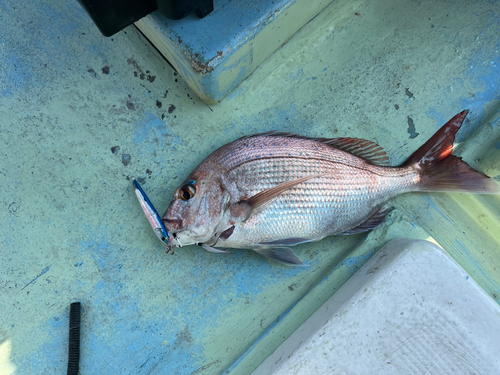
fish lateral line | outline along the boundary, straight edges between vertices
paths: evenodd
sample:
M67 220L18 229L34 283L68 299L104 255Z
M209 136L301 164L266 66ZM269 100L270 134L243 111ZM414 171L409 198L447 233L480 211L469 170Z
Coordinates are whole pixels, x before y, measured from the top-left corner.
M348 163L341 161L326 160L321 158L315 157L307 158L303 158L295 156L283 156L255 158L250 160L244 161L227 171L231 173L243 165L251 163L257 161L265 160L282 159L294 159L308 161L314 160L322 163L335 165L339 165L355 169L361 171L367 171L381 177L386 177L385 173L380 172L386 170L401 170L403 175L411 172L407 167L407 165L394 166L390 165L382 165L374 164L367 162L367 160L357 155L351 153L341 149L337 149L357 158L365 162L367 166L361 166ZM326 172L323 174L324 176L333 175L334 171L330 172ZM372 167L382 168L381 170Z

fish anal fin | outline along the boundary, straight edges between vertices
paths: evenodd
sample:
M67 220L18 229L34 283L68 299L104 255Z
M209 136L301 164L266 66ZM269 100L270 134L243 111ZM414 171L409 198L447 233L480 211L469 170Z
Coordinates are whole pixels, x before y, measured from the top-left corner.
M264 190L245 200L232 204L229 208L232 216L241 220L246 221L252 216L264 210L270 206L279 195L299 184L314 178L324 176L325 174L314 175L308 176L297 179L284 182L272 188Z
M382 225L385 220L390 207L384 206L374 213L364 222L358 226L338 234L339 235L349 235L369 231L377 228Z
M279 262L288 266L305 266L300 260L294 252L294 251L289 248L284 247L280 247L272 248L265 247L263 248L254 248L253 250L259 254L265 257Z

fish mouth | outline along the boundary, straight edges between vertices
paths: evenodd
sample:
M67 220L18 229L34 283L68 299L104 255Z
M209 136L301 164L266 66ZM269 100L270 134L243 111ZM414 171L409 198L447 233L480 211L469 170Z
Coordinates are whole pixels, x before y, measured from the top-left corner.
M172 232L168 232L169 238L169 243L168 245L173 248L174 247L181 247L194 244L196 243L194 242L188 238L183 238L181 242L181 237L178 235L181 234L181 236L183 232L182 230L180 231Z
M176 232L170 232L169 230L168 235L168 240L167 248L180 247L182 247L182 245L179 241Z

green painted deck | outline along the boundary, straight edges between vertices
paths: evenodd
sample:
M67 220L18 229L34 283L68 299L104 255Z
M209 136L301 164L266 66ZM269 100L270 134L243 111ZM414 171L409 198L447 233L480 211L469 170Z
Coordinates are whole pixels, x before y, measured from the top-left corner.
M0 0L0 244L0 374L53 374L66 372L69 303L82 301L81 374L218 374L228 369L233 374L249 374L384 244L397 237L434 238L500 304L500 197L459 194L415 194L397 198L387 223L370 234L334 238L295 247L298 255L310 267L289 269L251 252L235 251L230 255L208 253L197 247L178 249L173 256L166 254L145 219L133 191L130 175L138 178L161 214L168 207L174 189L211 151L243 135L271 130L290 131L314 137L348 136L373 140L386 149L394 166L401 163L451 117L466 107L472 110L458 137L460 155L473 166L499 179L500 171L500 11L499 1L334 1L266 60L224 100L208 107L133 26L109 39L103 38L76 1L62 2L36 0L25 10L12 0Z

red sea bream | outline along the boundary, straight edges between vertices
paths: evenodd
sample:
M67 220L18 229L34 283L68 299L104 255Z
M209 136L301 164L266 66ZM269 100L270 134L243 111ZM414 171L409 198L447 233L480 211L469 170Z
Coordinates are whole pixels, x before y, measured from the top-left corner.
M402 165L397 167L389 167L389 158L380 146L372 142L353 138L313 139L286 133L266 133L241 138L220 148L207 157L187 178L175 192L173 200L162 218L169 235L170 246L199 245L209 251L226 252L217 248L251 249L266 257L291 265L302 264L289 246L322 239L333 235L358 233L376 228L384 221L388 201L399 194L423 191L457 191L479 193L500 193L499 184L471 168L465 162L451 154L455 135L469 111L464 111L454 117Z

